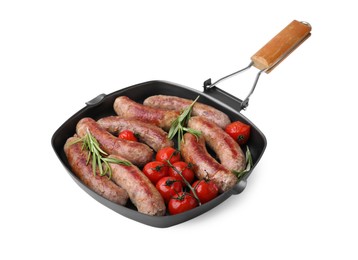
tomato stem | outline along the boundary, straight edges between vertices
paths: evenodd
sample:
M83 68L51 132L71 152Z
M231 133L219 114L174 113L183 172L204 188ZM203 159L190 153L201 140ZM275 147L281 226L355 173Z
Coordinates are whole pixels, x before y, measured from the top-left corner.
M188 182L182 174L182 172L177 169L176 168L170 161L171 160L167 160L168 165L176 172L179 174L184 182L189 188L192 192L200 207L201 203L200 200L197 195L196 192L189 182Z

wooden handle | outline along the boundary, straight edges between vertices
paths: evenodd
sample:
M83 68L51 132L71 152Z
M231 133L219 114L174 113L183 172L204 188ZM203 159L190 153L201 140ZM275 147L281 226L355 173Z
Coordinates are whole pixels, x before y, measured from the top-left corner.
M295 49L305 40L310 36L311 26L307 23L301 22L294 20L286 27L280 32L264 46L255 54L251 58L252 62L255 67L268 73L275 67Z

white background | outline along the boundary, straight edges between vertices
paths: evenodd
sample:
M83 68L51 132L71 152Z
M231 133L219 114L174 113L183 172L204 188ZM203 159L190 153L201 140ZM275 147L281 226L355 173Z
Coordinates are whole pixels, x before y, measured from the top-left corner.
M142 1L72 1L1 1L0 6L1 168L0 259L111 259L129 257L152 259L216 259L357 259L358 224L357 201L358 195L357 146L357 80L356 75L357 45L356 10L353 6L354 1L246 1ZM312 36L270 74L263 75L247 109L243 113L262 130L268 140L268 146L261 161L249 179L248 186L242 194L232 197L208 213L182 224L166 229L152 228L121 216L92 199L75 184L53 152L50 142L51 136L64 121L84 106L85 102L102 93L109 93L128 86L154 79L165 80L200 89L203 81L210 77L216 79L247 65L252 55L293 19L308 21L313 27ZM243 99L251 86L253 73L248 80L245 75L231 80L220 87Z

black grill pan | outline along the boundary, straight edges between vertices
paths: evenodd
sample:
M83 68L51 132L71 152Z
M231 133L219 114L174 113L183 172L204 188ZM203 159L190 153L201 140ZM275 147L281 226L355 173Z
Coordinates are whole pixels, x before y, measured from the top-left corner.
M54 133L51 141L54 151L70 175L78 185L97 201L117 212L122 215L137 221L151 226L160 227L168 227L186 221L204 213L221 203L232 195L241 193L246 186L247 179L259 161L266 147L266 139L262 132L250 121L240 113L242 101L235 97L216 87L213 87L202 92L186 87L177 84L164 81L149 81L119 90L108 95L102 94L90 101L86 103L86 106L72 116ZM86 117L90 117L96 120L109 115L115 115L113 108L114 99L119 96L127 96L136 101L142 103L147 96L158 95L159 94L177 96L190 99L194 99L200 94L199 102L204 103L212 106L220 110L228 115L233 122L239 120L251 126L251 135L248 143L252 156L254 165L249 173L231 190L221 194L213 200L192 210L177 215L157 216L150 216L145 214L139 213L131 203L125 206L118 205L102 197L88 188L73 174L69 165L63 149L66 140L76 132L76 125L81 118Z

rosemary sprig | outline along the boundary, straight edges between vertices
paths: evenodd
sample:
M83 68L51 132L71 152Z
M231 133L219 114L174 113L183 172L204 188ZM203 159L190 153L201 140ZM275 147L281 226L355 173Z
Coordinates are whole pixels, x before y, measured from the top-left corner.
M169 139L173 139L176 134L178 135L178 150L180 150L180 145L182 138L183 140L184 132L188 132L194 135L198 139L201 134L201 132L197 130L186 127L189 120L191 116L192 110L193 107L196 102L200 96L198 96L189 106L185 108L177 118L172 122L171 127L169 131L168 136Z
M239 180L241 180L251 169L253 165L253 162L250 150L248 146L247 145L246 154L245 152L246 161L246 165L245 169L244 169L240 171L232 170L232 173L236 175Z
M93 174L96 175L97 166L99 171L99 175L102 176L108 175L109 180L112 175L112 170L109 163L114 163L121 164L126 166L130 166L131 164L129 161L117 159L118 158L113 158L103 157L109 155L101 149L97 140L90 132L87 127L86 134L81 138L80 138L71 144L82 142L82 149L86 149L88 151L87 162L87 166L92 158L92 164Z

